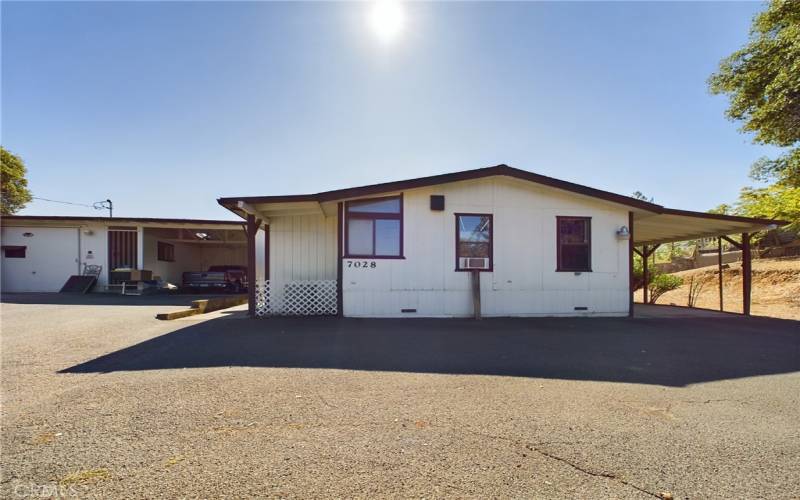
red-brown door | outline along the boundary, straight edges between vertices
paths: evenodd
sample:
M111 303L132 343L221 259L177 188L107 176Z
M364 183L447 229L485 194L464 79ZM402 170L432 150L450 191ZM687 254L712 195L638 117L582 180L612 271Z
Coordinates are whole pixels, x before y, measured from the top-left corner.
M109 271L119 268L126 268L137 269L137 233L136 229L108 229L108 236L109 259L108 266Z

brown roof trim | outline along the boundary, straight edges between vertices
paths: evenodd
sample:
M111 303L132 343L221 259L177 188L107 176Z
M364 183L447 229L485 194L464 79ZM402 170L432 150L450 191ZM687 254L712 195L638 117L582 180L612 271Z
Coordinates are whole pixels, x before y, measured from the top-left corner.
M233 197L218 198L218 203L224 206L234 204L239 201L250 203L273 203L311 201L324 202L417 188L459 181L478 179L493 176L506 176L520 179L600 199L657 213L661 213L663 207L656 204L574 183L569 182L515 168L502 164L496 166L404 180L322 192L314 194L271 196Z
M0 224L3 220L36 221L94 221L112 223L123 223L127 222L152 223L187 224L222 225L241 225L241 221L233 220L228 221L218 220L190 219L154 218L138 218L118 217L110 218L106 217L62 216L44 216L22 215L7 215L0 218Z
M713 219L735 222L752 223L769 225L774 224L780 226L791 224L787 221L764 218L759 218L702 212L667 208L663 208L663 214Z
M764 218L756 218L673 209L634 198L542 175L500 164L495 166L418 178L322 192L314 194L238 197L224 197L217 200L219 204L227 208L232 212L239 215L235 207L238 201L252 204L312 201L325 202L417 188L459 181L478 179L493 176L506 176L523 180L640 209L659 214L666 214L767 225L774 224L780 226L789 224L789 222Z

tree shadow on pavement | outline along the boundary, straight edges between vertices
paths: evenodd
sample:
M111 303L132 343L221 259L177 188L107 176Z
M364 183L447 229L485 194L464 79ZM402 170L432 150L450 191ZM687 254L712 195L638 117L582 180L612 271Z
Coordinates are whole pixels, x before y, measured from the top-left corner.
M62 370L61 373L87 373L229 366L311 368L453 374L467 374L622 382L676 386L726 379L800 371L800 322L731 316L712 318L669 318L647 319L609 318L514 318L474 320L460 319L381 319L275 318L259 320L221 318L198 323Z

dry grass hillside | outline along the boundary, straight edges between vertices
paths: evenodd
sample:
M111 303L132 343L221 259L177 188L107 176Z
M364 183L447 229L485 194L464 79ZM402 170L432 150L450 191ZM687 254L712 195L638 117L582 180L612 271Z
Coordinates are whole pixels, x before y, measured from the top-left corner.
M783 259L753 259L752 272L753 280L751 310L751 314L788 319L800 320L800 259L796 257ZM688 306L689 282L694 276L694 281L702 283L702 288L695 303L695 307L719 309L719 299L717 265L674 273L684 279L684 285L677 289L666 293L658 299L657 304L672 304L680 306ZM729 268L723 270L724 295L723 299L725 311L742 312L742 282L741 263L731 263ZM636 300L641 301L643 293L639 289L636 293Z

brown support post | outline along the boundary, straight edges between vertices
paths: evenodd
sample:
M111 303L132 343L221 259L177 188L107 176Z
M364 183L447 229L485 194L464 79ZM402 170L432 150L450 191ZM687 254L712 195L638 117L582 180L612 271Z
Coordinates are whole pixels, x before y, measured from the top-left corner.
M270 226L265 224L264 231L264 249L265 254L264 259L264 280L267 281L270 279Z
M648 259L649 255L648 250L648 246L644 244L643 249L643 255L642 259L643 271L643 303L646 304L648 303L648 277L649 279L648 270Z
M723 267L722 269L723 261L722 240L721 236L718 240L718 270L719 292L719 307L720 311L724 311L723 294Z
M248 262L247 272L248 288L248 316L255 319L255 312L256 300L255 296L256 288L256 240L257 226L254 214L247 214L247 231L246 229Z
M343 245L343 235L344 203L339 201L337 208L337 287L336 291L337 295L337 316L341 318L343 315Z
M472 295L473 303L473 315L474 319L479 320L481 319L481 303L480 280L480 270L472 270L471 273Z
M628 219L629 239L628 243L629 263L629 317L634 317L634 286L635 282L634 275L634 253L635 249L634 240L634 222L633 213L631 210L628 215Z
M742 233L742 252L743 290L743 315L750 315L751 297L751 282L752 278L751 263L751 256L750 233Z
M739 250L742 250L742 244L739 243L732 239L727 236L724 235L720 237L722 238L720 239L724 240Z

